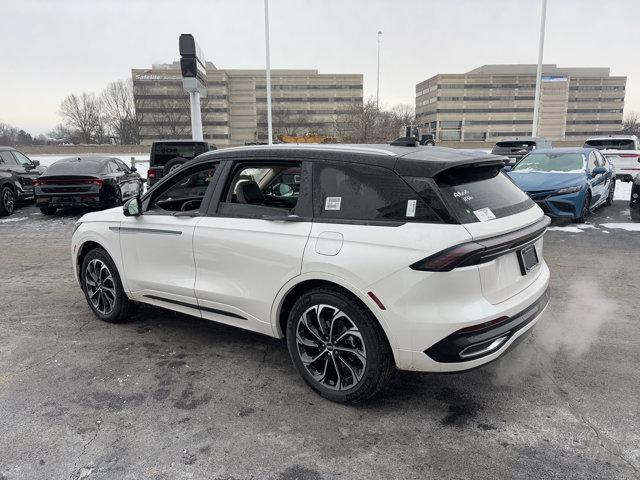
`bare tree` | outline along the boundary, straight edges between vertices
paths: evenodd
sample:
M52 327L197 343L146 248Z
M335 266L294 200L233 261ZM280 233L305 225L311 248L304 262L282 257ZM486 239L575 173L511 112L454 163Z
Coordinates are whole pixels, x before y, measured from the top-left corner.
M57 142L64 143L69 143L73 141L74 134L71 130L61 123L48 132L48 136L52 139Z
M355 105L349 108L347 112L336 116L335 127L336 132L340 141L347 143L386 143L400 136L402 126L404 120L398 112L382 110L376 107L375 99L369 98L361 105Z
M8 124L0 122L0 145L15 145L17 141L18 129Z
M635 135L640 136L640 116L636 111L632 111L627 114L623 122L621 133L628 135Z
M68 96L62 101L59 111L67 126L78 131L81 143L91 143L96 135L101 136L100 134L104 129L103 119L101 113L101 101L92 93L83 92L81 95L72 94Z
M131 80L120 80L109 83L102 93L100 98L104 116L109 133L121 144L140 144L140 125L142 121L144 113L136 110L134 102L133 85Z
M401 124L401 126L410 126L415 124L415 109L413 105L407 104L398 104L391 109L391 112L397 119Z

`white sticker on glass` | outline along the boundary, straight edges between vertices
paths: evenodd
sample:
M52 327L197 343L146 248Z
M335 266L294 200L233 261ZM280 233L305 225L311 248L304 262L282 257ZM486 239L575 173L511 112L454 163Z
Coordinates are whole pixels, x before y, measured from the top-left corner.
M481 223L482 222L490 220L497 218L496 217L490 208L486 207L485 208L474 210L474 214L478 219Z
M415 217L417 201L415 200L408 200L407 203L406 213L406 217Z
M340 210L341 206L341 197L326 197L325 204L325 210Z

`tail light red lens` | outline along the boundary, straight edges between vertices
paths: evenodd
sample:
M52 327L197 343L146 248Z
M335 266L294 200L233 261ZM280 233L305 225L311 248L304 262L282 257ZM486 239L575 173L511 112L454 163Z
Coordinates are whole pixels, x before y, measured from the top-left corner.
M475 242L471 242L453 247L416 262L409 267L414 270L440 272L448 272L459 266L468 265L473 264L475 260L479 259L485 247Z
M147 173L147 177L153 179L157 178L156 177L156 169L154 168L149 168Z
M50 185L79 185L84 184L103 185L104 181L98 178L93 179L84 179L72 180L68 179L62 180L51 180L37 179L33 181L33 186Z

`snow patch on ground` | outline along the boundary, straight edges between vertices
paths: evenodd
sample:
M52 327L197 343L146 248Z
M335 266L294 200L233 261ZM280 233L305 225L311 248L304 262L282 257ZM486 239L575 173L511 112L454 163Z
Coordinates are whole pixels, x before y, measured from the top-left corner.
M550 227L549 226L548 231L558 231L572 233L582 233L583 230L582 230L576 226L553 226L555 227Z
M13 218L1 219L0 220L0 224L16 222L26 220L29 218L27 217L17 217L15 218L11 217Z
M628 231L633 231L640 232L640 223L604 223L606 224L601 224L601 226L610 229L622 229Z

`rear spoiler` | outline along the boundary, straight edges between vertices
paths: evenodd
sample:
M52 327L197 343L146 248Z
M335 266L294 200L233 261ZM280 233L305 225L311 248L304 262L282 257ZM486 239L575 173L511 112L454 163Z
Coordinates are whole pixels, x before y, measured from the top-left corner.
M484 154L484 156L477 158L458 159L450 161L427 161L402 158L397 163L394 169L396 173L402 176L413 176L430 177L432 178L445 171L466 168L485 168L489 167L502 168L509 159L505 156L492 155Z

